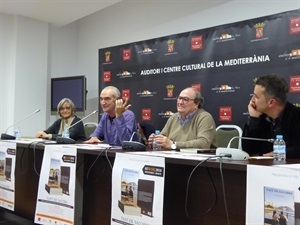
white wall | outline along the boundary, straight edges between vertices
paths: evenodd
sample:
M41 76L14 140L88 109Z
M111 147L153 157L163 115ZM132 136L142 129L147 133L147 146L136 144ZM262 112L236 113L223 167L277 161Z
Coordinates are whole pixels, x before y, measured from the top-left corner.
M125 0L104 10L93 14L78 21L59 28L51 27L49 31L49 42L47 38L47 25L40 22L22 18L22 22L13 18L6 18L4 23L1 16L0 52L1 104L0 117L0 131L4 131L7 127L23 115L38 107L43 110L39 113L40 118L35 118L31 121L40 120L39 126L25 128L25 121L21 128L27 134L34 134L33 130L43 129L55 120L56 116L50 116L50 97L49 93L50 83L50 77L82 75L87 76L88 101L86 115L98 108L98 49L143 40L210 27L274 14L300 8L300 0L243 0L233 1L229 0L217 1L174 1L170 4L169 0L151 1L133 1L129 2ZM85 121L97 122L97 116L93 116ZM15 74L17 80L21 79L23 85L18 85L14 78ZM12 84L17 88L15 97L11 88ZM49 45L49 53L45 47L45 40ZM6 92L10 94L9 101L5 98ZM18 62L14 63L14 54L18 54L15 58ZM14 117L9 113L14 109ZM7 57L13 58L7 62ZM9 71L16 69L16 73ZM25 26L22 30L20 25ZM36 85L31 85L32 81ZM33 87L38 86L38 90ZM44 65L46 60L48 64ZM8 74L10 78L6 78Z
M37 130L45 127L47 119L46 102L47 91L48 61L48 24L27 18L18 16L15 17L1 14L0 58L1 96L1 108L0 112L1 132L4 132L9 126L22 119L39 108L42 111L18 124L23 136L32 136ZM8 130L9 135L13 133L13 127Z
M15 34L14 25L15 21L14 21L13 17L4 14L0 14L0 75L0 125L1 129L0 132L4 132L8 126L11 126L10 121L13 121L14 115L13 113L9 113L14 111L14 87L15 77L14 73L15 43L14 37L16 36Z

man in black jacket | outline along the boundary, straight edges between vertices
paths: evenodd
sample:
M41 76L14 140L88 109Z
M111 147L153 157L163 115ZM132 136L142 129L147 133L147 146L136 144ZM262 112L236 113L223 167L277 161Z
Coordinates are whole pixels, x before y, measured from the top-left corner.
M249 137L267 139L275 139L277 134L281 134L286 144L286 158L300 158L300 108L295 106L287 101L287 93L289 92L289 88L285 79L276 74L272 74L257 78L255 83L254 94L248 105L249 119L243 130L243 137ZM262 141L247 140L243 139L242 144L243 150L247 152L251 155L258 155L273 156L273 144L268 142Z

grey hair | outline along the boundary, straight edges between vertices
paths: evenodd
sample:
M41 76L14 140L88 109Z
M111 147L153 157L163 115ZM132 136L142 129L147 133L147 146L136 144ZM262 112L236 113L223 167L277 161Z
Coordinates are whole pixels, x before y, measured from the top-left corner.
M72 112L72 115L70 116L74 116L76 112L76 108L75 105L71 99L67 98L64 98L58 103L57 108L57 113L61 118L60 110L65 102L68 102L70 104Z
M107 86L101 91L112 90L113 94L113 95L115 98L119 98L121 95L119 89L114 86Z
M203 107L204 103L204 98L198 90L194 87L188 87L185 89L190 89L194 90L195 94L195 96L194 103L197 104L198 104L198 108L199 108Z
M204 103L204 98L200 92L195 89L196 90L196 94L194 102L197 104L198 104L198 108L199 108L203 107Z

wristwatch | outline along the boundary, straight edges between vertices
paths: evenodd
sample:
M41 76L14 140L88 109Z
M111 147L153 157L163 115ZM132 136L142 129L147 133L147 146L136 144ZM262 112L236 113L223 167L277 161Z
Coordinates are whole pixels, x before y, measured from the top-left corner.
M171 149L175 150L177 148L176 143L174 140L171 146Z

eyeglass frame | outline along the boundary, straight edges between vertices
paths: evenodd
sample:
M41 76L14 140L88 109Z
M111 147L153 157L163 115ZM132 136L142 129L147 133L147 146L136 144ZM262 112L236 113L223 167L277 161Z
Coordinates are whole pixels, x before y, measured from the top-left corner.
M178 102L179 101L182 100L183 103L186 104L191 101L194 101L194 103L196 99L191 99L187 97L183 97L179 96L176 98Z

